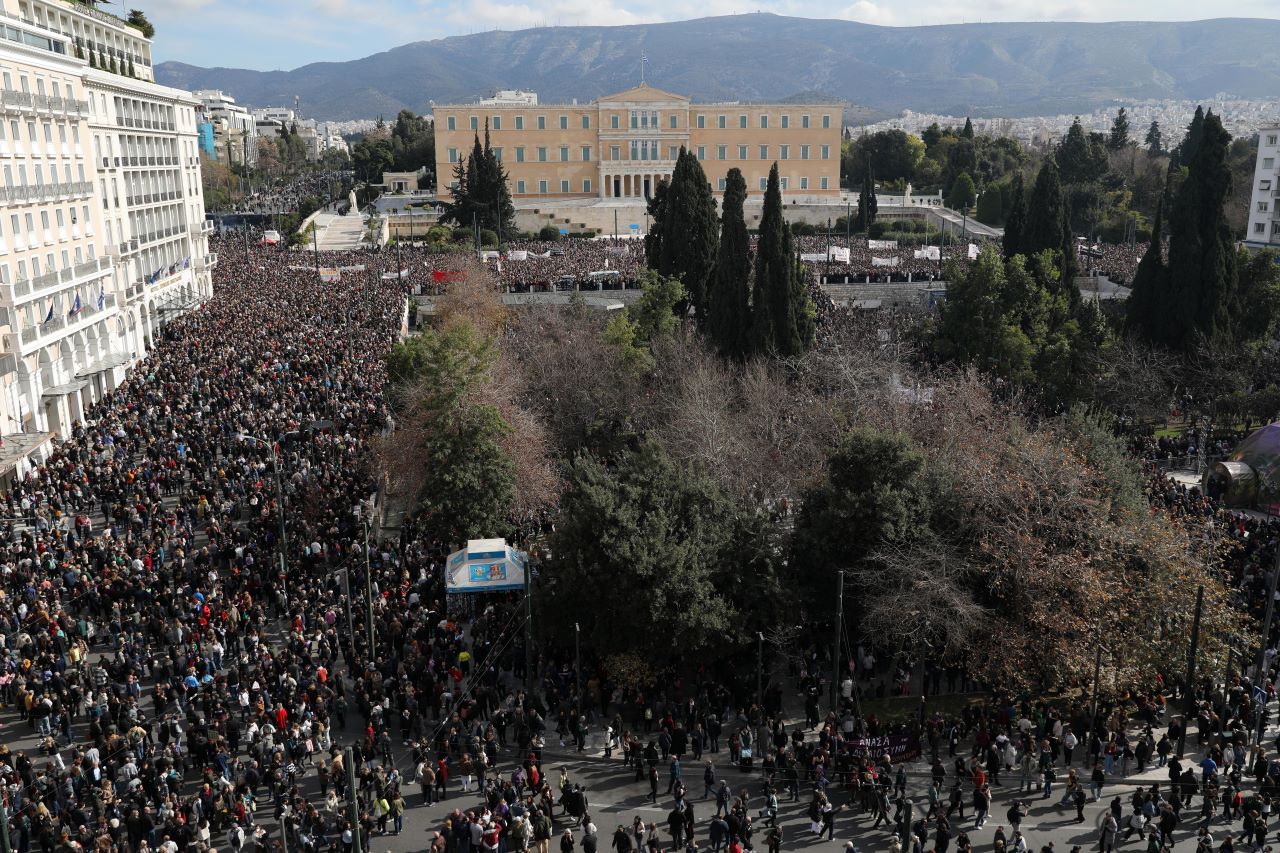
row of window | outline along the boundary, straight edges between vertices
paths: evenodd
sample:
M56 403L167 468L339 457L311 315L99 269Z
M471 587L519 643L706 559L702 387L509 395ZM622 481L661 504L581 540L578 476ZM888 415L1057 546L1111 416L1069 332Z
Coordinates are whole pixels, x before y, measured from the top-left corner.
M13 240L15 250L19 251L41 245L51 245L55 240L54 226L56 226L56 240L61 242L80 237L79 226L83 223L87 234L92 234L92 228L88 205L83 205L78 209L71 205L65 210L59 207L28 212L24 214L12 213L9 218L8 237ZM3 225L0 219L0 254L9 252ZM34 256L31 260L32 278L42 273L40 259ZM26 278L26 261L19 261L19 278ZM76 262L80 263L80 249L76 248ZM52 254L46 269L53 269ZM67 230L69 225L72 229L69 234Z
M37 130L37 122L28 120L26 124L26 131L25 141L32 142L31 155L40 157L41 151L37 146L42 141L51 147L54 143L54 123L41 121L41 130ZM19 144L24 141L21 122L12 118L8 123L7 130L4 122L0 122L0 142L11 141ZM56 123L58 142L64 146L68 141L68 124L61 122ZM70 124L70 138L74 145L78 146L80 142L79 125Z
M661 113L654 111L633 111L630 116L629 129L662 129ZM680 130L680 113L670 113L667 117L667 129ZM488 127L494 131L502 130L503 115L491 115L488 120ZM698 113L695 118L697 129L708 128L708 114ZM770 129L770 115L761 113L757 118L759 129ZM614 130L622 129L620 116L612 113L609 117L609 129ZM778 127L789 130L792 126L791 115L780 114ZM729 117L726 113L715 116L718 129L728 129ZM737 127L744 130L749 127L749 114L738 114ZM471 115L469 119L470 130L480 131L481 116ZM568 115L559 115L557 128L568 131L570 122ZM539 114L536 118L536 130L547 130L547 117ZM799 128L808 130L811 126L811 117L807 114L801 114ZM514 130L525 130L525 116L516 115L514 119ZM447 129L454 132L457 128L457 116L447 116L446 121ZM579 118L582 129L591 129L590 114L583 114ZM825 114L820 117L822 129L831 129L831 115Z
M811 160L811 146L807 144L797 146L787 145L770 146L762 144L758 146L758 159L762 161L770 160L775 149L778 159L784 161L792 159L793 149L798 149L798 160ZM630 161L662 160L660 146L657 140L631 140L629 149ZM556 162L571 162L571 146L559 146ZM549 149L543 145L535 149L535 162L549 162ZM739 144L736 148L737 159L742 161L749 160L751 146ZM730 145L716 146L716 160L728 160ZM621 161L622 145L611 145L609 161ZM460 150L451 146L448 150L448 163L455 164L460 162ZM526 162L526 148L518 145L515 150L515 162L520 163ZM591 161L591 146L581 146L579 150L581 162ZM830 160L830 145L820 145L819 150L819 160ZM678 146L667 146L667 160L675 161L678 155ZM696 157L703 162L707 159L707 146L697 146ZM493 147L494 154L499 161L503 161L503 147Z
M516 180L516 195L522 195L530 193L528 188L533 182L523 180ZM538 194L547 194L552 183L547 179L538 179L536 183ZM572 192L572 180L562 178L559 182L559 193L567 194ZM593 192L593 182L589 177L581 180L582 193L589 194ZM799 190L810 190L810 178L802 175L799 179ZM820 177L818 188L822 190L829 190L829 177ZM780 177L780 189L785 192L789 186L789 179L785 177ZM759 188L763 193L767 188L768 177L761 177L759 181ZM722 192L726 189L726 178L720 178L718 182L718 190ZM456 181L450 183L450 189L456 189Z

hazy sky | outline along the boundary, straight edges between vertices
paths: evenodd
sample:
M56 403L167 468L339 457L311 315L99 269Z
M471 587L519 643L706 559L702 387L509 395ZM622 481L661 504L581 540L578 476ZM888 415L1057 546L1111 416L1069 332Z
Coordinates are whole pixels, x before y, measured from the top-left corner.
M499 28L510 29L549 25L603 25L645 23L707 15L758 11L852 20L892 26L987 21L1051 20L1193 20L1210 15L1225 17L1275 17L1280 14L1278 0L1227 0L1207 6L1193 0L1131 0L1119 4L1102 0L985 0L977 5L966 0L804 0L704 0L696 4L672 0L464 0L116 0L122 8L142 7L157 27L154 55L160 60L178 60L196 65L288 70L311 62L352 60L410 42Z

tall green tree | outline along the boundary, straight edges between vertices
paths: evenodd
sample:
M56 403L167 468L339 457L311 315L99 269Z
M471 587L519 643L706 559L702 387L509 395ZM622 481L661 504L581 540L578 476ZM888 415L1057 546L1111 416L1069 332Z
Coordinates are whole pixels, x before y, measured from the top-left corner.
M1170 153L1170 170L1173 171L1188 166L1203 136L1203 130L1205 118L1205 112L1202 106L1198 106L1183 138Z
M663 241L665 230L661 224L665 219L666 200L668 195L669 181L664 178L658 182L646 200L646 211L649 221L648 230L644 238L644 245L646 257L646 266L651 269L658 269L664 252Z
M1065 184L1077 184L1088 183L1100 179L1108 171L1109 161L1104 146L1088 136L1077 118L1056 150L1055 159L1061 182Z
M572 463L551 548L554 585L549 591L548 619L566 619L568 631L578 621L599 654L637 653L661 665L716 652L735 631L740 615L727 593L734 584L729 556L734 551L735 509L721 489L705 475L676 463L652 438L607 466L585 454ZM600 595L606 585L611 607L600 607Z
M1060 251L1065 210L1062 189L1058 167L1054 159L1046 159L1037 176L1027 206L1026 224L1021 236L1020 253L1029 256L1045 250Z
M1003 255L1007 259L1022 252L1021 246L1026 225L1027 209L1022 176L1019 172L1013 178L1013 192L1011 206L1008 212L1002 242Z
M961 172L953 183L949 198L950 207L963 211L968 211L973 205L976 200L977 193L975 184L972 177L966 172Z
M1233 323L1237 315L1237 257L1233 233L1227 221L1224 205L1232 190L1232 177L1227 158L1231 137L1211 110L1203 117L1198 141L1187 147L1187 176L1176 192L1170 216L1169 274L1171 291L1179 312L1180 344L1188 348L1201 338L1213 343L1228 342L1233 334Z
M454 180L456 185L452 191L453 200L442 219L469 228L473 223L482 229L494 231L500 234L511 232L514 219L514 206L511 200L508 175L491 146L488 124L486 120L483 146L478 134L474 137L472 153L454 167Z
M854 230L860 232L866 232L874 221L878 212L878 201L876 197L873 168L869 160L863 172L862 185L859 193L857 217L854 226Z
M967 117L961 133L961 136L966 139L973 140L975 135L973 125L971 119Z
M747 193L746 182L740 170L732 167L727 174L722 203L721 228L717 260L707 301L707 331L718 351L727 358L742 360L749 354L751 342L750 240L744 217L744 204Z
M650 266L663 275L676 277L682 282L696 311L700 326L704 321L707 286L716 260L719 224L714 197L704 171L696 156L682 148L660 207L653 211L661 218L654 225L661 235L655 245L656 257L649 257Z
M1120 107L1113 121L1107 146L1114 151L1124 150L1130 143L1129 133L1130 125L1125 107Z
M1163 258L1163 200L1158 205L1149 245L1138 265L1125 306L1127 328L1147 341L1163 346L1173 346L1181 337L1175 301L1171 298L1169 272Z
M793 251L792 236L783 216L777 162L771 168L764 199L755 264L755 278L752 300L752 331L755 351L787 357L800 354L811 344L813 335L813 309L800 267Z
M1155 157L1163 154L1163 136L1158 121L1153 120L1150 125L1144 140L1148 156Z

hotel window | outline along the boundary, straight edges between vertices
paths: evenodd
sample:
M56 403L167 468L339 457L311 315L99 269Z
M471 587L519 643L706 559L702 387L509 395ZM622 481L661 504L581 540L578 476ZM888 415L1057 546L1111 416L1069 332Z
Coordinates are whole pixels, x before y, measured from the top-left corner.
M748 127L748 116L744 114L739 116L739 125L740 129L744 129Z
M526 194L526 186L524 180L518 180L517 183L517 194Z
M524 116L515 116L515 130L524 130Z
M761 114L759 118L760 129L768 129L768 116L765 114Z
M672 114L669 119L669 125L670 129L678 129L678 117L676 114Z
M717 159L722 160L727 159L727 146L723 145L719 145L717 151Z
M822 145L820 151L820 155L822 160L829 160L830 149L829 145Z
M569 150L570 150L568 146L561 146L560 149L560 162L569 162Z
M782 129L789 129L789 115L783 114L780 120Z
M538 190L540 194L547 194L547 182L544 178L539 181L539 190Z
M610 160L616 161L620 159L620 146L616 145L610 146Z
M570 183L568 179L564 180L561 180L560 189L561 193L565 193L566 194L570 192Z
M699 161L702 161L706 159L705 148L704 146L697 146L696 152L696 156Z
M759 145L759 159L764 160L769 159L768 150L768 145Z
M501 116L496 115L492 117L491 126L492 130L496 131L501 130Z
M808 177L800 177L800 190L808 190Z
M718 116L718 125L719 129L725 129L727 125L727 117L722 114Z
M447 129L451 131L456 130L456 116L447 116Z
M559 118L559 126L561 130L567 130L568 118L566 115L560 115Z
M718 191L722 192L726 190L726 178L720 178L717 185Z
M705 129L705 115L699 114L697 117L697 125L698 129Z
M822 129L830 129L830 115L823 114L822 119Z
M546 120L545 116L537 116L537 130L546 130Z
M448 163L456 163L458 156L458 152L457 148L451 147L448 150Z
M590 120L589 115L585 114L581 116L581 125L582 129L590 129Z
M780 145L780 160L789 160L789 145Z
M470 116L470 129L474 131L478 130L478 116Z
M747 152L748 146L744 145L738 145L738 160L747 160Z
M592 192L590 179L583 179L583 192L588 193Z
M524 162L525 156L525 150L523 146L518 146L515 150L516 163L520 163Z
M802 129L808 129L810 126L810 117L807 115L802 115L801 120L801 125Z
M616 114L610 116L610 127L615 130L619 129L619 118Z
M590 146L582 146L581 151L581 159L586 162L591 160L591 150Z

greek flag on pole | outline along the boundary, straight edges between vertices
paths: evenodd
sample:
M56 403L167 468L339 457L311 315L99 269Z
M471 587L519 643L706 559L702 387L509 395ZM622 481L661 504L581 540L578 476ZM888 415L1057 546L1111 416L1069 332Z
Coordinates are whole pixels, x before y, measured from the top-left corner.
M643 64L649 64L649 59L646 52L642 52L641 60Z
M104 288L100 286L100 290L97 302L97 309L100 311L105 308L105 292Z
M68 314L68 316L74 317L80 313L82 309L82 303L79 294L76 294L74 302Z

